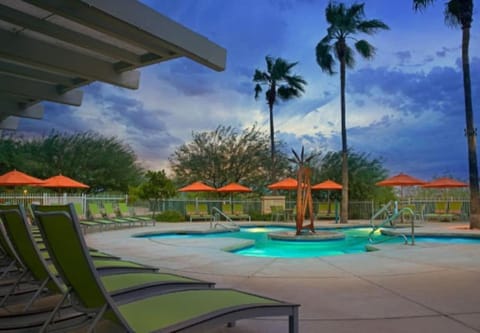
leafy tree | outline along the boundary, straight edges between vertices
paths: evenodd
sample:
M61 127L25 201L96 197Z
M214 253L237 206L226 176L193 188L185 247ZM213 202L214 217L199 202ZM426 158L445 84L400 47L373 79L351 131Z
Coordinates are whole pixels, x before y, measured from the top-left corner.
M40 178L47 178L60 173L89 185L91 191L115 190L127 192L129 184L135 185L140 182L143 171L136 161L136 156L131 148L113 137L109 138L104 137L97 133L90 132L78 133L72 135L52 132L48 136L34 139L18 138L5 138L0 140L1 167L8 171L15 168Z
M447 24L454 27L460 27L462 30L462 64L464 93L466 124L466 132L468 149L470 196L470 229L480 229L480 203L479 188L478 169L476 139L476 133L473 112L471 86L469 54L470 32L471 26L473 19L473 0L451 0L445 2L444 18ZM414 10L422 10L436 1L433 0L413 0Z
M348 194L349 192L347 139L346 126L346 105L345 96L346 74L346 68L353 68L355 63L354 56L354 50L347 44L347 40L351 39L355 41L354 46L358 53L365 59L372 59L375 54L375 48L367 41L363 39L358 40L353 36L360 33L371 35L381 29L389 29L387 25L381 21L377 20L365 20L364 8L364 4L352 4L349 8L342 3L338 3L330 2L325 11L326 19L329 25L327 29L327 35L316 45L316 56L317 62L321 69L331 75L334 74L335 57L338 60L340 68L341 124L342 150L342 204L340 220L341 223L347 223L348 215Z
M173 153L169 160L173 171L179 184L187 184L199 180L206 182L217 188L232 182L241 182L247 184L256 191L264 191L268 182L268 174L270 167L268 136L254 126L241 131L229 126L218 126L214 131L206 132L193 132L191 142L182 145ZM278 164L282 170L288 170L288 161L283 153L278 153Z
M146 182L142 183L139 187L138 194L141 199L149 201L152 208L152 217L154 217L160 201L162 199L167 199L172 197L175 195L176 191L175 187L172 181L166 175L165 170L159 171L147 171L146 176Z
M394 199L392 188L375 186L375 184L388 176L388 171L384 168L381 159L373 158L368 154L364 153L357 153L353 151L348 151L349 175L350 182L349 191L349 197L353 200L372 200L381 202L385 202ZM339 152L328 152L323 158L320 163L319 170L317 176L318 181L328 179L341 183L342 176L340 172L343 158L343 154L340 150ZM336 191L331 191L332 196L336 196ZM321 195L318 191L314 191L314 195Z
M292 68L299 64L296 62L290 63L281 58L275 58L268 56L265 58L267 65L267 71L261 71L257 68L254 74L253 81L256 82L255 89L255 99L258 99L259 95L262 91L262 86L266 86L266 90L265 95L267 103L269 107L270 131L271 160L272 166L271 180L274 181L276 165L275 162L275 146L274 133L273 110L273 106L277 101L277 97L282 100L287 101L300 96L304 91L304 87L307 83L301 76L292 74Z

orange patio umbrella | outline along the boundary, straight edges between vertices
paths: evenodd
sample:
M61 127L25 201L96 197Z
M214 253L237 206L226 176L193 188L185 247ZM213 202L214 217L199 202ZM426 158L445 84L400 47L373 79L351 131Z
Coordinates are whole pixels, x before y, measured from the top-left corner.
M378 186L409 186L422 185L426 183L426 182L417 178L411 176L404 173L399 174L391 177L377 183L375 184Z
M451 178L445 177L441 178L438 178L422 185L423 188L455 188L466 187L470 186L467 183L456 180Z
M456 188L467 187L470 185L468 184L451 178L445 177L441 177L443 178L438 178L427 183L423 185L422 184L422 188L437 188L437 189L441 188L445 189L445 193L444 194L446 199L448 196L448 188Z
M330 190L341 190L343 186L329 179L327 180L312 186L311 189L314 190L327 190L327 197L329 210L330 212L330 196L329 194ZM336 219L338 218L337 213L336 211ZM337 204L334 205L337 206Z
M233 197L233 193L237 192L244 193L252 192L252 189L249 188L240 184L234 182L217 189L217 192L222 193L230 193L230 202L232 202Z
M16 186L33 185L37 185L43 183L43 180L37 178L16 170L15 169L2 175L0 175L0 186Z
M267 186L270 190L296 190L297 188L298 181L296 179L292 178L289 177L275 183L271 184Z
M177 190L180 192L215 192L216 190L215 188L207 185L200 181L197 181L190 184L179 189ZM198 197L196 197L195 200L195 205L198 209Z
M224 193L228 193L241 192L245 193L248 192L252 192L252 189L237 183L231 183L227 185L217 189L217 192Z
M396 175L386 179L375 184L378 186L400 186L401 190L401 194L400 196L402 200L403 198L403 187L406 186L411 186L422 185L426 183L425 181L419 179L404 173L400 173Z
M312 186L311 189L314 190L341 190L343 186L331 180L327 180L325 181L320 183Z
M193 183L179 189L178 190L178 191L183 192L212 192L216 191L216 189L212 187L207 185L200 181L197 181Z
M90 187L89 186L66 176L65 176L61 174L54 176L47 179L42 182L39 186L49 188L58 188L56 189L65 188L81 188L85 189Z

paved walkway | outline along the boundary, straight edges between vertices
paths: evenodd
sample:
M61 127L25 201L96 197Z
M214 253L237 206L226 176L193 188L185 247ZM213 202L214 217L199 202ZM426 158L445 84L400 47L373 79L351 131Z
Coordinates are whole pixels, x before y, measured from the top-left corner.
M421 244L414 246L381 244L381 251L330 257L298 259L258 258L240 256L220 250L238 244L241 240L229 238L209 239L170 239L154 240L129 237L134 233L172 229L208 229L208 223L182 223L176 224L158 223L155 227L134 228L87 234L87 241L90 246L130 259L159 267L163 271L167 271L216 282L218 287L230 287L300 304L300 332L310 333L323 332L356 333L360 332L461 333L480 332L480 245L457 245ZM287 320L263 318L239 321L234 328L222 328L208 332L219 333L287 332ZM480 233L480 231L462 230L452 223L429 223L421 228L417 228L418 232Z

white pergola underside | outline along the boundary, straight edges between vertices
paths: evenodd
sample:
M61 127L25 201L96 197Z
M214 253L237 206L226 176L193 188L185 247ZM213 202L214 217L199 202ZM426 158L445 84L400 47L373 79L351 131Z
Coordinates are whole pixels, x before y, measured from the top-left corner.
M83 94L81 87L95 81L99 81L130 89L138 89L140 73L137 68L181 57L185 57L218 71L225 70L226 50L214 43L135 0L0 0L0 129L16 129L21 117L39 119L43 118L43 107L39 102L48 101L76 106L81 105Z

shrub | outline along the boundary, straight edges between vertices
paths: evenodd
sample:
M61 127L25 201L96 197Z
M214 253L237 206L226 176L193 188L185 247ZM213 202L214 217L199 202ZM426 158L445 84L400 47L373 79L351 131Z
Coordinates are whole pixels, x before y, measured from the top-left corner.
M182 214L177 211L169 211L167 210L155 216L155 220L161 222L184 222L185 218L183 214Z

